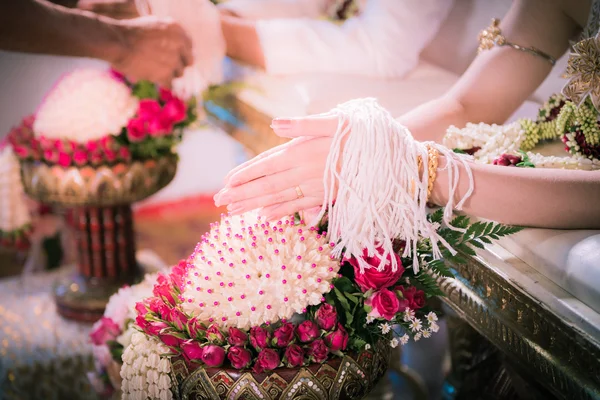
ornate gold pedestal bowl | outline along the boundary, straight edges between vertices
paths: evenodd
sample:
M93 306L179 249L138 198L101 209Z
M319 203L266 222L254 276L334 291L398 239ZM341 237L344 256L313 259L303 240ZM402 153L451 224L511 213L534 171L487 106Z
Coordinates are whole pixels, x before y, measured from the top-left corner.
M31 197L43 203L56 205L66 210L65 214L75 234L77 257L77 274L56 283L55 296L59 313L68 318L92 322L101 317L109 297L122 285L134 283L139 274L139 269L135 259L135 245L131 204L144 199L166 186L174 177L177 166L177 155L158 159L93 167L64 167L36 162L21 162L21 174L25 192Z
M360 399L370 392L388 368L390 353L389 349L382 345L376 347L375 351L366 351L356 355L347 355L342 358L336 356L323 364L314 364L300 368L280 368L260 374L232 369L218 368L198 368L194 370L188 368L183 360L175 360L172 365L173 380L179 385L174 397L183 400L285 400L289 399L306 400L355 400Z

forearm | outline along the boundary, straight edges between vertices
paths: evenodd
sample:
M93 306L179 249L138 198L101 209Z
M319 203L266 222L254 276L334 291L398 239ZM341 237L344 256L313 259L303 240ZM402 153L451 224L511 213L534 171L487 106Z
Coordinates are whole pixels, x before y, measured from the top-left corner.
M227 48L227 55L232 58L261 68L265 68L265 61L259 38L255 28L254 22L245 19L239 18L233 16L223 15L221 19L221 25Z
M555 229L600 229L600 208L593 205L594 200L600 198L600 171L592 171L503 167L470 163L474 178L475 192L465 204L462 211L468 214L508 224ZM448 200L448 171L439 170L431 197L432 202L439 205L445 205ZM469 179L465 168L461 166L459 186L455 194L454 205L464 196L469 187ZM446 165L443 157L440 161L440 166Z
M27 0L12 1L8 0L3 0L0 16L0 49L11 51L97 58L112 62L120 57L122 42L119 30L120 26L117 21L79 10L73 10L43 1Z

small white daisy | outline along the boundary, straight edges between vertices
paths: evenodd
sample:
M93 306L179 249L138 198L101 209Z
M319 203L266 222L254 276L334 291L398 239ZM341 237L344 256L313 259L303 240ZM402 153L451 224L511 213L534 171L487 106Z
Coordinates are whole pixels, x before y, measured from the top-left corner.
M431 331L428 329L426 329L422 331L422 334L424 338L428 338L431 337Z
M407 307L404 312L403 320L406 322L412 321L415 317L415 312L409 308Z
M367 315L366 320L367 324L372 324L370 323L374 322L375 319L376 318L371 315Z
M401 345L406 345L408 342L410 338L407 334L404 334L404 335L400 337L400 341Z
M420 332L418 333L414 336L414 340L415 342L420 340L422 335L421 334Z
M398 346L399 342L400 341L396 338L394 338L390 341L390 345L392 348L396 348Z
M431 324L430 322L429 328L432 332L437 333L439 330L439 325L437 323L433 322Z
M387 323L385 323L381 325L380 328L383 334L386 334L390 332L391 330L391 325Z
M429 323L433 323L437 321L438 321L438 319L437 315L433 312L429 312L426 316L427 319Z
M410 327L413 332L416 332L421 331L422 327L422 324L420 319L416 319L416 318L412 320L410 324Z

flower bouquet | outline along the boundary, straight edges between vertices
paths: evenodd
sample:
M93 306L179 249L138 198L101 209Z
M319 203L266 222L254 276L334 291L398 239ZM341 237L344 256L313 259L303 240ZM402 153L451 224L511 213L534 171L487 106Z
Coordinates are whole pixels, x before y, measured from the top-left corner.
M50 92L34 116L25 119L20 127L13 130L9 136L9 141L20 162L22 180L25 192L31 197L44 203L68 208L72 227L77 233L78 275L58 283L55 293L59 312L64 316L82 320L95 321L101 316L109 296L125 283L133 283L139 274L136 264L131 204L153 194L168 184L174 176L177 164L177 156L174 147L181 139L183 129L196 120L196 105L193 99L185 102L170 91L146 81L131 83L115 72L91 69L74 70L61 79Z
M410 258L403 257L405 244L401 239L394 242L394 252L385 257L381 248L373 254L366 253L361 261L333 256L335 244L328 241L326 217L317 227L309 227L296 217L269 223L254 214L238 217L225 216L206 233L189 258L175 266L168 275L159 275L150 297L135 304L137 330L123 354L121 373L123 398L132 399L305 399L359 399L369 392L387 369L391 347L429 337L438 330L437 316L429 305L429 298L443 294L437 286L437 278L454 276L447 262L464 262L460 254L474 254L474 248L520 229L490 222L471 222L465 215L454 218L449 226L440 227L444 213L440 210L429 215L430 222L437 225L439 237L458 252L440 249L444 258L435 260L430 239L419 240L415 251Z

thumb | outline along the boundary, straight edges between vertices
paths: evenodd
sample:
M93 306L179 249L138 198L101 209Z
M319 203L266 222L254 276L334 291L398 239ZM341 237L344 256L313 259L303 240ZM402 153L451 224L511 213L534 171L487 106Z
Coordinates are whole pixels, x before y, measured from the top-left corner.
M339 122L338 115L333 113L327 113L304 117L288 118L275 118L272 122L271 127L278 136L291 138L303 136L324 137L329 137L334 136L338 128Z

